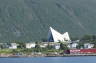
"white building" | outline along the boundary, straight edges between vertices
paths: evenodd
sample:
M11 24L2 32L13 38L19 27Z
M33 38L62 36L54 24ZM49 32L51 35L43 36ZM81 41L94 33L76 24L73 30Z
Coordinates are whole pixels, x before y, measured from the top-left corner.
M19 46L15 43L11 43L11 47L10 45L9 49L17 49L17 46Z
M34 48L36 44L34 43L26 43L26 48Z
M76 48L78 45L78 43L72 43L67 46L70 48Z
M60 43L56 43L58 44L54 44L55 49L60 49Z
M86 43L84 44L84 48L93 48L94 46L94 44Z
M44 43L46 44L40 44L40 47L43 48L47 47L48 44Z
M51 42L61 42L59 41L64 42L70 42L71 41L68 33L69 32L65 32L64 34L61 34L55 30L51 27L50 28L48 35L48 41Z

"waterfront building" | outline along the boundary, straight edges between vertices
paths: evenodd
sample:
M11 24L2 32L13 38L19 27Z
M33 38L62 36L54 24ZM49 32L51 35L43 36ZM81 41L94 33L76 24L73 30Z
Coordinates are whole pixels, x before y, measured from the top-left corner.
M9 49L17 49L17 46L19 46L15 43L11 43L11 46L10 44Z
M55 49L60 49L60 43L55 43L54 46Z
M91 54L96 53L96 49L91 49L93 48L89 49L70 49L69 52L70 50L70 54Z
M94 44L86 43L84 44L84 48L89 49L94 47Z
M78 45L79 44L75 42L73 43L68 44L68 47L72 49L76 49L76 48Z
M48 35L48 42L71 42L68 32L66 32L63 34L62 34L55 30L51 27L50 27Z
M42 48L46 48L48 44L44 43L41 43L40 46Z
M34 43L26 43L26 48L34 48L36 44Z

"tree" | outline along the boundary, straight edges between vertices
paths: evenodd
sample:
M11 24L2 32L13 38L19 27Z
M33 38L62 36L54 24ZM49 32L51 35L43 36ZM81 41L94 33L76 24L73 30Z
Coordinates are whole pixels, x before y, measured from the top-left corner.
M13 49L12 52L14 54L15 54L20 52L16 49Z
M96 41L96 36L94 35L84 35L81 39L81 41L90 42Z
M95 43L93 48L96 48L96 44Z
M69 49L66 44L60 43L60 49L63 50L68 50Z
M46 47L48 50L53 49L53 46L52 46L48 43L47 47Z
M0 44L0 49L3 49L4 48L3 44Z
M18 45L17 48L23 48L21 49L26 48L26 46L24 42L17 42Z
M76 48L79 49L84 48L84 43L79 43Z
M84 35L83 38L81 38L80 42L77 48L83 47L83 44L86 43L91 43L95 45L96 45L96 35Z
M35 49L34 51L37 52L41 52L42 49L41 48L38 42L36 42Z
M71 37L71 40L74 41L81 39L78 37Z
M92 39L91 35L85 35L80 39L84 41L87 40L91 40Z

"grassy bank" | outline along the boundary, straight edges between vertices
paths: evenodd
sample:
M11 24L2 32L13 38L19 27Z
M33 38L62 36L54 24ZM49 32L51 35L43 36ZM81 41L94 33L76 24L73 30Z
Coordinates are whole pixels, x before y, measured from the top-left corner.
M22 54L29 54L37 52L37 53L40 52L43 54L54 53L55 52L60 53L64 51L62 50L50 49L51 50L46 49L42 49L38 51L34 48L30 48L32 49L2 49L0 50L0 54L19 54L17 53Z

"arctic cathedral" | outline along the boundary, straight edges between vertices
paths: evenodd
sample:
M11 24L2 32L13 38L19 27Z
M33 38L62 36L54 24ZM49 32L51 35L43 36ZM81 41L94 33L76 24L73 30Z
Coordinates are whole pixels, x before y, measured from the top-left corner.
M63 34L62 34L55 30L51 27L50 27L48 35L48 42L67 42L65 41L70 42L71 41L69 36L68 32L66 32Z

